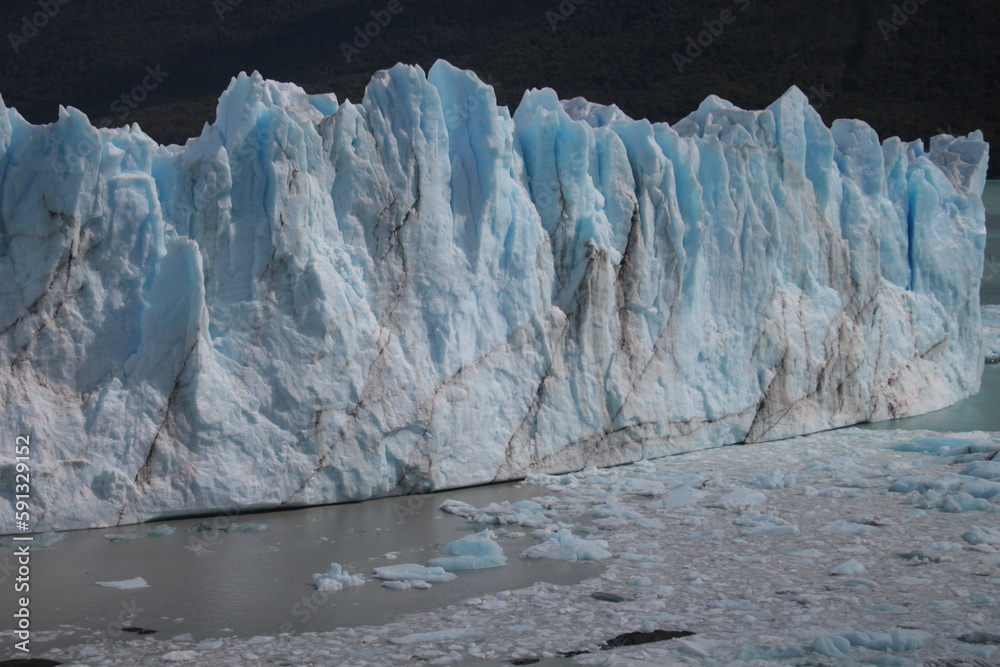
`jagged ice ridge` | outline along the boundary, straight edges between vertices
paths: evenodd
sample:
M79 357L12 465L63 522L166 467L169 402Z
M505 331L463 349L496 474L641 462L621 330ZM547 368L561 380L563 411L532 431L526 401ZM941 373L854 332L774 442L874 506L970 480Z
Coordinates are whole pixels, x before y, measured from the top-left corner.
M981 133L909 143L879 137L862 121L841 119L828 128L796 87L763 111L744 111L714 95L676 125L631 120L617 108L558 98L551 89L528 91L512 117L477 76L440 60L429 72L403 64L375 74L360 105L241 73L220 99L217 120L184 146L160 146L137 128L95 129L78 109L61 109L57 123L34 127L0 101L0 440L0 504L14 503L13 439L31 435L33 530L114 525L185 513L317 504L453 487L770 439L940 409L978 390L984 355L978 296L985 240L983 192L989 150ZM0 532L14 532L13 507L0 512Z

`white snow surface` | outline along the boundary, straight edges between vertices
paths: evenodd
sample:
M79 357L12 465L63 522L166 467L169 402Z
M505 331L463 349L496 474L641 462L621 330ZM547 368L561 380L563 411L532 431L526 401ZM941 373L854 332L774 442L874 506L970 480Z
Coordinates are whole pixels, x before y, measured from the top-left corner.
M66 663L90 666L154 665L181 651L196 665L274 664L379 666L417 664L502 665L513 659L556 658L561 652L591 651L553 664L608 665L750 665L781 664L850 665L986 665L1000 659L1000 495L991 496L984 507L974 509L922 508L935 487L947 490L971 463L988 461L1000 451L1000 434L979 432L932 438L930 433L847 429L762 445L710 450L607 469L533 478L540 494L528 502L542 507L550 522L536 531L541 544L569 531L604 541L611 554L604 573L575 585L539 584L520 590L503 590L442 608L392 619L383 625L251 638L146 638L118 643L97 632L77 646L37 654ZM779 470L797 482L763 491L767 500L755 505L724 506L716 501ZM683 630L695 635L638 646L601 650L600 644L622 633ZM664 506L657 499L695 481L704 494L694 505ZM623 525L598 528L594 508L617 506ZM931 480L924 491L897 492L890 489L909 476ZM745 532L754 525L795 526L795 532ZM865 531L825 531L823 526L831 523L860 525ZM938 439L942 447L928 452L928 441ZM660 496L635 492L656 487ZM459 576L483 576L469 570ZM339 604L334 592L327 604Z
M940 409L977 391L984 359L978 294L985 240L983 192L989 150L981 134L934 137L930 146L880 138L865 122L841 119L828 128L796 87L762 111L744 111L713 95L676 126L630 119L615 108L559 99L551 89L527 91L513 116L477 76L440 60L428 71L403 64L375 74L359 104L241 73L220 98L216 121L183 146L159 146L138 128L96 129L78 109L61 109L56 123L36 127L0 103L0 437L32 437L32 530L111 526L192 513L309 505L447 488L620 463L735 443L760 441ZM0 498L13 503L13 449L0 452ZM15 512L0 510L0 533L13 533Z

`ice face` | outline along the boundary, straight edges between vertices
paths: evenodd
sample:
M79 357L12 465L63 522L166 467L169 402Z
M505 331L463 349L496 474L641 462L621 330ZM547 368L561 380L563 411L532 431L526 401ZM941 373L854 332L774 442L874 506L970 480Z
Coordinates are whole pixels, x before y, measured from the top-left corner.
M33 126L0 102L0 390L4 399L0 434L32 437L32 530L123 524L176 514L323 503L451 487L622 462L739 442L753 442L938 409L977 391L984 355L978 298L985 238L982 192L989 149L980 135L935 138L927 152L920 142L883 141L860 120L825 124L795 87L764 111L744 111L714 96L676 126L629 119L616 108L558 99L552 90L529 90L512 116L477 76L440 61L429 72L403 65L376 74L359 104L242 74L220 99L217 120L184 146L159 146L137 127L97 130L79 110L65 109L51 126ZM14 502L13 458L0 452L0 497ZM0 512L0 532L13 532L14 511Z

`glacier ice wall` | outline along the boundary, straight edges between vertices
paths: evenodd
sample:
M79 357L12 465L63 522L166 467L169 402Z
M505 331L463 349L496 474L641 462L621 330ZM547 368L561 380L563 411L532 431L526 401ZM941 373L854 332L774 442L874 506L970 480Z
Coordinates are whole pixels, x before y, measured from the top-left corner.
M98 130L76 109L62 109L57 123L35 127L0 102L0 438L0 532L13 532L14 437L31 435L35 530L112 525L183 513L315 504L446 488L754 441L940 409L978 390L984 355L978 298L985 239L982 193L989 151L980 134L935 137L929 146L879 138L866 123L841 119L828 128L796 87L763 111L744 111L714 96L676 126L632 120L616 108L560 99L550 90L529 90L512 116L477 76L440 61L429 71L401 65L375 75L360 105L241 74L220 99L217 121L184 146L159 146L136 127Z

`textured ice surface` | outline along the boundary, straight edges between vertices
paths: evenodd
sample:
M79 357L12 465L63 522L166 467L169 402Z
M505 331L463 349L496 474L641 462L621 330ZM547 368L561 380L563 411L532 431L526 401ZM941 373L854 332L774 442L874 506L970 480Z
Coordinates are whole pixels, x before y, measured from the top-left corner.
M96 130L82 112L63 108L56 123L36 127L0 104L0 436L32 436L34 530L115 525L185 513L306 505L444 488L612 464L734 443L759 441L939 409L977 391L984 361L978 296L985 240L983 191L988 151L980 133L911 143L879 138L864 122L841 119L828 128L796 87L762 111L746 111L714 96L675 126L630 119L615 108L559 99L551 89L528 91L512 116L477 76L440 61L429 71L402 65L376 73L359 104L246 74L235 78L220 100L216 121L184 146L159 146L137 127ZM13 501L12 449L0 453L0 497ZM13 532L14 511L2 511L0 532Z
M986 360L991 363L1000 363L1000 305L982 305L982 317L984 325L984 331L986 355Z

